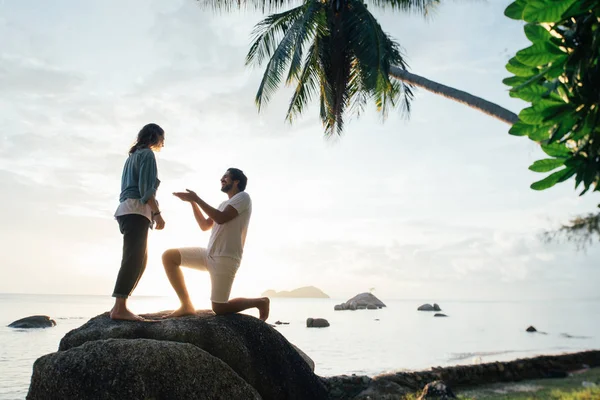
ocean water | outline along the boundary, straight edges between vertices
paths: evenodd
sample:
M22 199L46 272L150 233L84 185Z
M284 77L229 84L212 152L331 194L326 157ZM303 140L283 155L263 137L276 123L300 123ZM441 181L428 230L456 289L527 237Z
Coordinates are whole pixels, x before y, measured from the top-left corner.
M317 375L328 376L345 374L374 375L392 371L425 369L430 367L500 361L545 354L556 354L600 348L600 319L596 317L600 304L600 300L508 301L437 301L449 318L435 318L432 313L415 311L423 300L383 300L389 307L378 310L334 311L333 306L347 299L273 299L269 322L282 321L290 323L276 328L291 342L299 347L315 361ZM90 318L110 309L113 300L107 296L81 296L0 294L0 399L22 399L26 396L34 362L39 356L56 351L60 340L67 332L80 326ZM130 302L131 309L140 313L171 309L177 304L172 298L133 296ZM19 330L6 327L10 322L23 317L38 314L50 315L57 323L57 327L35 330ZM310 317L327 319L332 326L323 329L306 328L306 319ZM524 331L530 324L548 334L531 334Z

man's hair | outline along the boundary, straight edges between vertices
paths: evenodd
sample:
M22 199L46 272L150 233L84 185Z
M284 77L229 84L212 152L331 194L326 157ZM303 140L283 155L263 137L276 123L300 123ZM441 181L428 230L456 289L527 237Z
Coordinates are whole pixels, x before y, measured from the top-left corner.
M229 168L227 171L229 172L230 176L233 181L239 181L238 186L239 191L244 191L246 187L248 178L246 176L243 172L242 170L235 168Z

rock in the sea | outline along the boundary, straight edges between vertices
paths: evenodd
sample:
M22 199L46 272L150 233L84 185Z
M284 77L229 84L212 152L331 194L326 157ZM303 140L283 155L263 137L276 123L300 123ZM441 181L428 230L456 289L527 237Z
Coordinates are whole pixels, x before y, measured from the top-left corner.
M428 303L427 303L418 307L417 311L441 311L441 310L440 306L436 303L435 303L432 305Z
M378 309L387 306L382 302L375 296L371 293L365 292L367 293L362 293L355 296L344 303L334 306L334 310L341 310L374 309Z
M528 332L537 332L537 329L535 327L531 326L530 326L525 330Z
M419 400L446 400L453 399L457 398L450 388L442 381L438 381L431 382L426 385L418 399Z
M291 291L282 291L268 290L262 293L262 297L269 297L298 298L329 298L329 296L320 289L313 286L308 286L295 289Z
M256 318L243 314L215 315L211 312L200 312L196 315L177 318L158 319L168 313L164 312L155 314L143 315L157 322L136 322L114 321L109 318L108 313L95 317L79 328L68 333L61 341L59 350L64 351L80 346L85 343L112 338L133 339L142 338L191 344L209 353L229 366L238 375L258 392L263 399L327 399L327 393L323 384L317 376L312 372L311 367L286 339L272 327ZM161 375L154 378L161 381ZM89 364L89 368L94 368L93 364ZM103 387L97 387L100 392Z
M434 314L434 317L447 317L447 315L443 313L438 313Z
M27 329L38 328L46 328L56 326L56 322L48 316L42 315L36 315L17 320L8 325L8 327L15 328Z
M275 325L289 325L289 322L283 322L278 320L278 321L275 322Z
M87 342L81 346L43 356L35 362L27 400L68 399L165 399L171 398L184 399L261 399L259 393L222 361L196 346L191 344L160 340L142 339L110 339Z
M329 322L325 319L321 318L308 318L306 322L308 328L319 328L328 327L330 326Z
M410 393L409 389L389 380L374 378L376 379L371 380L368 387L352 399L355 400L371 400L375 399L380 400L394 400L403 398Z

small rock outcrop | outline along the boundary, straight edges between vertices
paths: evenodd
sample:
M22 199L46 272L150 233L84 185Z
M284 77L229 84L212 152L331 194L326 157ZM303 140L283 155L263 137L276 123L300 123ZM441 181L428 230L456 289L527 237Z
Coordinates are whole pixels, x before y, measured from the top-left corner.
M225 363L201 349L191 344L147 339L110 339L87 342L81 346L43 356L35 362L27 400L66 399L160 399L175 398L179 399L216 398L257 400L262 399L258 392L238 375Z
M237 377L229 383L235 386L238 378L244 381L258 393L262 399L327 399L327 393L324 385L313 372L314 364L310 365L305 354L300 352L275 329L256 318L244 314L216 315L207 311L200 311L195 315L176 318L161 319L167 312L143 315L154 322L112 321L106 313L95 317L79 328L67 333L60 342L59 351L52 359L72 350L79 349L71 354L79 354L84 360L102 346L98 342L110 339L125 339L109 348L113 349L128 345L135 346L130 350L121 352L129 354L146 345L153 346L156 341L190 345L202 351L193 360L207 359L205 352L230 368ZM64 362L69 358L62 359L61 369L45 368L37 372L34 365L34 374L41 373L45 381L59 380L58 374L66 368L76 368L78 357L72 359L73 367ZM165 383L169 376L164 367L165 374L154 373L149 369L138 369L141 381L151 380ZM170 347L161 347L165 359L157 362L164 366L178 364L178 350L169 356ZM111 359L116 356L112 351L98 352L94 359L103 355L108 359L97 362L108 367L107 374L111 373ZM97 384L90 383L99 394L108 389L104 386L107 381L98 378ZM151 364L155 362L152 351L141 351L148 356L144 359L139 359L140 363ZM54 393L37 390L36 398L55 398ZM196 393L196 398L213 398L201 391ZM86 368L96 371L96 362L89 362ZM187 368L202 370L203 366L199 364ZM85 380L90 372L83 373L79 377ZM139 342L140 339L150 339L152 342ZM74 398L94 398L83 395ZM81 382L82 389L88 383ZM226 396L223 398L236 398L236 396ZM38 368L46 365L43 361ZM214 390L208 385L207 390ZM174 394L172 398L180 398ZM125 396L121 398L136 398Z
M434 381L427 384L418 398L418 400L448 400L457 398L450 388L442 381Z
M321 318L308 318L306 322L307 327L310 328L319 328L328 327L330 326L329 322L325 319Z
M331 298L320 289L313 286L307 286L288 291L282 291L268 290L262 293L262 296L266 297L275 298Z
M42 328L46 328L56 326L56 322L48 316L42 315L36 315L16 320L7 326L13 328L27 329Z
M442 310L441 309L440 306L436 303L435 303L432 305L428 303L422 305L417 308L418 311L434 311L438 312Z
M443 313L438 313L434 314L434 317L447 317L447 315Z
M374 378L368 387L352 399L355 400L371 400L375 399L388 400L393 400L402 398L411 392L409 389L389 380Z
M371 293L365 292L367 293L362 293L355 296L344 303L334 306L334 310L338 311L345 310L352 310L367 309L371 310L386 307L384 303Z
M535 327L531 326L529 326L526 330L526 332L537 332L537 329Z

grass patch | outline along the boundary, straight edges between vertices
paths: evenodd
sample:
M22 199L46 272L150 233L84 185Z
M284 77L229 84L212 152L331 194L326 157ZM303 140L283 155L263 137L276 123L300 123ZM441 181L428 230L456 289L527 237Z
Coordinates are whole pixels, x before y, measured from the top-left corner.
M584 372L574 374L566 378L558 379L544 379L507 383L498 383L454 391L460 400L600 400L600 368L595 368ZM413 394L406 397L405 400L416 400L419 394ZM597 385L594 387L584 387L583 382L587 382Z

